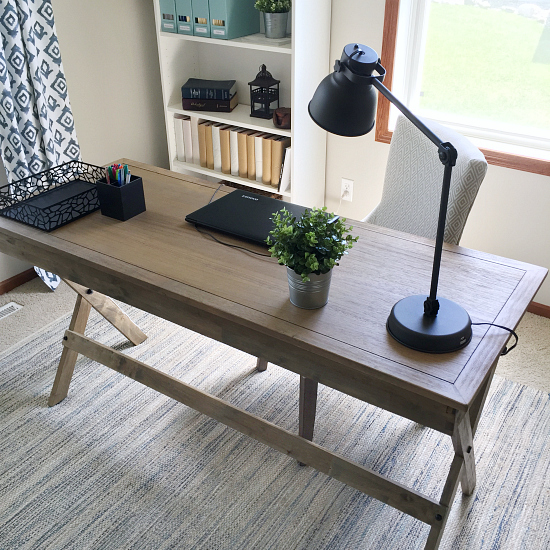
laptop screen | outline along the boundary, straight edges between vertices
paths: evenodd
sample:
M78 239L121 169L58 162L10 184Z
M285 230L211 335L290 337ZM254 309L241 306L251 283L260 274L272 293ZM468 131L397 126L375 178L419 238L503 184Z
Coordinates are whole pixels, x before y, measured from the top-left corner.
M305 207L246 191L236 190L187 215L185 221L219 231L267 246L265 241L273 227L272 217L274 213L285 208L298 218L305 211Z

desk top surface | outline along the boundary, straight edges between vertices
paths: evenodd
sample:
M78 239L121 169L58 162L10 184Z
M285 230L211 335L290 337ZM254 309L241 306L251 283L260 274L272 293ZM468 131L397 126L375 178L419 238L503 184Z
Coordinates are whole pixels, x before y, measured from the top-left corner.
M464 408L472 401L509 335L500 329L474 326L472 342L460 352L438 355L417 352L401 346L387 334L385 324L392 305L405 296L429 293L434 244L429 240L356 221L352 233L359 236L359 241L333 272L329 303L319 310L303 310L290 305L285 269L274 260L220 245L184 221L185 216L208 202L218 185L128 160L133 174L143 177L147 211L125 222L114 220L96 212L48 234L5 218L0 218L0 250L19 257L118 299L185 325L176 311L178 307L204 313L206 320L222 319L240 328L243 335L242 349L253 352L253 332L269 336L274 350L266 350L266 359L276 362L277 350L287 345L296 346L312 357L318 357L361 375L365 374L458 408ZM444 246L438 294L461 304L469 313L473 322L491 322L515 328L545 277L547 269L455 246ZM219 335L206 328L204 333L225 342L222 325L218 326ZM163 299L176 305L162 307L157 304ZM225 241L244 244L230 238L217 234ZM245 339L248 330L252 338L249 347Z

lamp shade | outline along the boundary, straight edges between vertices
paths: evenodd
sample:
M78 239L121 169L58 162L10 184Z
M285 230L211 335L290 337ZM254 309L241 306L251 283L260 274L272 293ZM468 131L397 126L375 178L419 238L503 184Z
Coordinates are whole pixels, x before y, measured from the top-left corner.
M349 44L344 48L340 61L336 62L334 72L323 79L317 88L309 104L308 110L311 117L317 125L329 132L337 135L353 137L363 135L369 132L373 129L375 121L377 98L377 94L372 85L372 73L379 65L379 60L375 51L366 46L358 44Z

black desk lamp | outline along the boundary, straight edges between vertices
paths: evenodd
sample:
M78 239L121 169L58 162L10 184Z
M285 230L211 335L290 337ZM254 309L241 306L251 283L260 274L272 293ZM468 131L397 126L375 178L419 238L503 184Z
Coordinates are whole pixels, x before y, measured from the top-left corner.
M309 104L309 114L317 125L334 134L351 137L363 135L371 131L374 126L377 98L375 88L400 110L415 126L437 146L439 158L444 166L443 182L432 272L430 296L418 295L406 297L394 305L387 321L387 330L397 341L410 348L426 352L441 353L459 350L469 343L472 335L471 320L467 312L459 305L444 298L437 298L437 293L452 168L456 163L457 151L449 142L444 143L382 84L385 72L375 51L365 45L349 44L344 48L340 61L336 61L334 72L323 79ZM371 75L375 69L379 76Z

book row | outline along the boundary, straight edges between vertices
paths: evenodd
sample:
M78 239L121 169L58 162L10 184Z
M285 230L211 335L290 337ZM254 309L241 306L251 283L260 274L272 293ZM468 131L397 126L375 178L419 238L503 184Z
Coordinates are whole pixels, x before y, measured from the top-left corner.
M178 160L199 165L222 173L237 176L275 187L282 192L286 191L290 186L291 159L290 150L291 141L289 137L251 130L226 124L179 115L175 115L176 152Z

